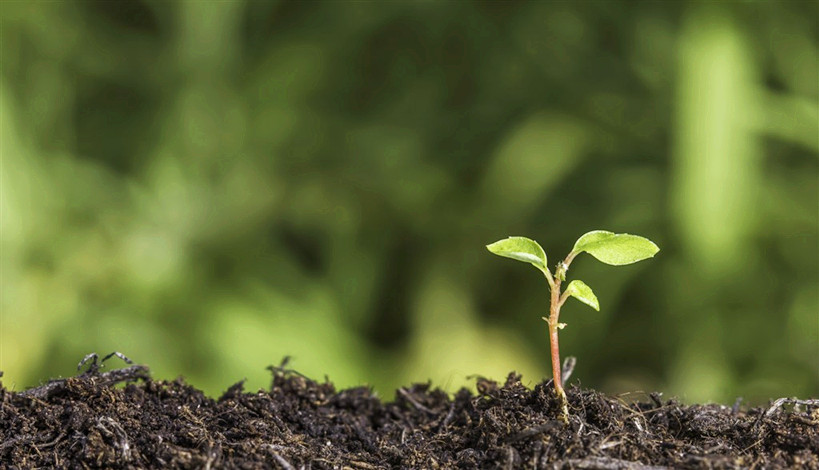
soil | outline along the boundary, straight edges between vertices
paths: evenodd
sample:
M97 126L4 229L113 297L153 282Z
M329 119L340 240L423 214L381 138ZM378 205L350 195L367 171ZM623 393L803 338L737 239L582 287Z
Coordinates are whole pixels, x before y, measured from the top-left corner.
M246 394L240 381L215 400L181 380L153 381L146 366L135 365L102 373L94 355L87 372L18 393L0 386L0 467L11 469L53 468L260 469L323 469L446 468L481 469L677 469L792 468L819 469L819 400L776 399L769 407L746 409L716 405L686 405L651 394L644 403L628 403L592 390L570 387L567 391L570 407L570 423L566 426L556 419L558 410L550 380L528 389L513 372L503 385L484 379L477 379L477 396L464 389L452 396L423 383L398 389L394 402L384 403L365 387L337 391L331 382L320 383L282 366L269 368L273 376L270 390Z

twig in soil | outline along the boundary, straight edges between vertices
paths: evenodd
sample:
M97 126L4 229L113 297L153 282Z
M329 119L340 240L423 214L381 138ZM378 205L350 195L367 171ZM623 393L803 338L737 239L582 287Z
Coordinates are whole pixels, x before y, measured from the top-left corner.
M429 414L436 414L433 411L421 404L416 401L402 386L396 390L416 408Z
M107 416L103 416L98 418L95 426L100 432L104 436L113 441L113 446L120 452L122 460L126 462L131 459L132 447L129 441L127 433L115 419Z
M774 401L774 402L764 414L765 417L769 417L774 414L777 410L785 404L790 404L798 406L819 406L819 399L815 399L801 400L794 398L780 398Z
M41 444L37 446L33 446L39 451L48 448L52 447L60 442L66 435L66 434L63 430L56 438L51 441L47 443Z
M265 446L270 448L272 457L276 460L279 465L285 470L296 470L288 461L272 450L272 445Z
M454 401L450 406L450 408L446 416L441 425L441 429L445 429L451 422L454 419L455 403Z
M84 374L96 374L104 365L105 361L114 356L119 358L128 364L133 364L133 361L132 361L120 352L114 351L98 361L99 357L97 353L93 352L86 355L79 363L76 370L81 370L83 366L90 361L92 361Z
M98 374L95 378L98 383L103 386L110 386L122 382L134 381L138 379L149 380L150 376L148 367L143 365L136 365L125 368L114 370Z
M291 356L285 356L282 360L279 366L269 366L265 369L272 372L276 376L282 376L290 374L294 374L302 377L308 380L312 380L310 378L303 374L293 369L288 369L286 368L291 359Z
M147 366L139 365L135 365L126 368L114 370L102 373L95 372L94 374L85 373L73 379L75 380L79 379L92 380L101 386L110 386L122 382L134 381L139 379L146 380L150 379L149 370ZM64 392L67 388L68 379L56 379L44 385L20 392L19 396L24 397L42 399L46 399L57 394Z
M221 452L221 447L219 443L215 445L211 442L209 442L207 448L206 454L207 458L205 465L204 470L211 470L213 463L217 461L220 456Z
M571 376L576 365L577 360L576 357L568 356L564 360L562 367L562 379L564 384L568 382Z
M637 462L633 462L614 458L602 457L590 457L582 459L570 459L564 462L560 468L599 470L670 470L672 467L647 465Z
M740 410L740 406L743 400L743 397L737 397L731 409L732 414L736 415L739 411Z
M350 464L353 467L362 469L367 470L377 470L381 467L365 462L359 461L351 461Z
M508 436L504 440L505 443L513 443L525 439L540 435L557 428L561 426L557 421L550 421L541 425L528 428L518 433Z

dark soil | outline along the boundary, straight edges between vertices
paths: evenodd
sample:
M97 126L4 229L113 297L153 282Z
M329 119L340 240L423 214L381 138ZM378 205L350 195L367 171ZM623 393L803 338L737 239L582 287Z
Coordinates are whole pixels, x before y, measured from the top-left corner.
M717 405L686 405L651 394L645 403L630 403L576 386L567 390L571 414L568 426L556 420L557 409L550 381L528 388L512 373L503 385L480 378L477 396L464 389L452 397L426 383L399 389L393 402L383 403L366 387L337 391L331 383L319 383L282 367L271 367L273 378L270 391L244 393L241 381L230 388L216 401L182 381L152 381L144 365L101 373L95 361L88 372L19 393L0 387L0 467L12 469L50 468L347 469L422 468L514 469L519 468L612 469L711 468L796 468L819 469L819 400L779 399L766 408L742 409Z

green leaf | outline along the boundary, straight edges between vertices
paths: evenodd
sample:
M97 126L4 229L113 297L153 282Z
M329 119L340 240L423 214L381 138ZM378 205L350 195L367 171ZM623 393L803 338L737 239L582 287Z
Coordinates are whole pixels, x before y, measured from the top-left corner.
M573 253L587 252L600 261L612 265L625 265L637 262L654 256L659 250L656 244L643 237L629 234L617 234L607 231L597 230L586 233L577 240L573 249Z
M571 296L590 306L599 312L600 309L598 300L591 288L582 281L578 280L571 281L565 291Z
M486 246L489 251L497 255L529 263L543 271L548 271L546 254L540 245L535 241L525 237L513 236L493 243Z

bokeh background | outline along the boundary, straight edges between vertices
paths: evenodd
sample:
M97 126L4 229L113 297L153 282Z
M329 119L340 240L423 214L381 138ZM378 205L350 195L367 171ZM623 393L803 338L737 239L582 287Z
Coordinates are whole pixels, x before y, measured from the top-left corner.
M587 230L602 229L646 235L663 249L654 260L613 268L583 255L568 274L591 285L601 302L601 313L572 300L563 309L562 353L579 358L572 381L610 393L661 391L684 400L759 403L781 396L816 397L819 389L819 12L816 2L556 2L304 2L127 0L116 2L3 2L0 54L0 182L1 262L0 368L5 386L17 390L73 373L85 353L120 351L167 380L180 376L214 396L245 377L250 391L269 385L268 366L292 355L291 367L320 380L326 375L340 387L369 384L389 400L397 386L428 380L450 392L474 382L473 374L499 379L516 369L530 386L548 376L547 285L534 268L490 255L483 246L511 234L538 239L556 263Z

